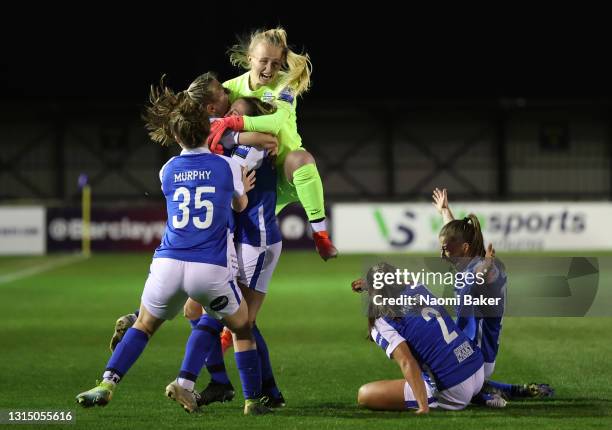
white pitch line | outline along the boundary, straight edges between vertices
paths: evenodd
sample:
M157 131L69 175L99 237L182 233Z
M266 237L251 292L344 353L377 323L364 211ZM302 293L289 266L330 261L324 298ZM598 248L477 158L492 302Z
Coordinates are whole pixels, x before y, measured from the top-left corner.
M82 255L74 255L45 263L24 269L16 272L0 275L0 285L9 283L14 281L32 276L51 270L68 265L84 260L88 258Z

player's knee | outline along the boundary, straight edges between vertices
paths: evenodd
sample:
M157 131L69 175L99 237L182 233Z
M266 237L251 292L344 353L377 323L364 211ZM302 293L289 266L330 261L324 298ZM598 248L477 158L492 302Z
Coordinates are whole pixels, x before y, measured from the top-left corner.
M357 402L359 407L363 407L367 408L368 407L370 403L371 391L368 386L367 383L366 385L362 385L359 389L357 395Z
M244 322L236 325L232 328L232 331L236 337L237 340L253 340L252 333L252 324L250 320L246 319Z
M298 168L306 164L315 164L315 159L309 152L305 150L295 150L297 151L292 151L287 155L287 159L294 167Z
M150 337L154 334L157 328L151 321L144 320L139 318L134 324L133 327L134 328L143 332L149 336Z
M284 163L286 176L291 182L292 180L294 171L307 164L316 164L314 157L307 151L303 150L296 150L290 152L287 156Z

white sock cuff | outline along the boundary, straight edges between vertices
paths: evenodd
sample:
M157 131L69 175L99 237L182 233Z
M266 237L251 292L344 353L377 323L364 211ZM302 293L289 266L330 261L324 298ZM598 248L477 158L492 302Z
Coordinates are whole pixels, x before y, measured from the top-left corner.
M103 381L110 382L116 385L120 380L121 378L119 375L114 372L107 370L103 373L102 379L103 377Z
M312 228L314 232L318 232L325 231L327 230L327 226L326 219L321 220L323 221L315 222L314 223L312 222L310 223Z
M189 391L193 391L195 384L195 382L184 378L180 378L181 377L177 378L178 385L182 387Z

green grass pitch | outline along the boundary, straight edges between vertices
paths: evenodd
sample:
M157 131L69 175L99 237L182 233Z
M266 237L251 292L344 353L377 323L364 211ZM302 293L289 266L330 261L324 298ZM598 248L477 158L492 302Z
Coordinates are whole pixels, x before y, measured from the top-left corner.
M106 408L83 409L74 403L74 395L93 386L109 358L108 343L116 317L137 309L151 254L100 254L80 262L0 284L0 410L75 410L76 424L65 428L232 429L306 429L387 429L404 428L427 429L479 429L528 428L547 429L612 428L612 318L505 318L495 379L512 382L548 382L557 389L554 400L512 402L503 411L475 407L459 412L434 412L420 418L409 413L372 412L356 408L356 392L360 385L373 380L401 378L400 370L372 343L365 340L365 320L361 312L360 297L350 292L349 282L362 273L363 256L345 256L324 264L314 252L286 252L281 259L258 323L268 342L277 381L289 405L272 416L244 417L241 412L242 398L238 389L235 401L204 408L202 413L189 415L163 395L165 385L177 376L190 326L181 316L163 326L116 391L112 402ZM59 258L59 257L0 258L0 277ZM234 386L240 388L232 354L225 355ZM612 283L612 273L601 273L601 285ZM204 373L197 384L200 389L208 382Z

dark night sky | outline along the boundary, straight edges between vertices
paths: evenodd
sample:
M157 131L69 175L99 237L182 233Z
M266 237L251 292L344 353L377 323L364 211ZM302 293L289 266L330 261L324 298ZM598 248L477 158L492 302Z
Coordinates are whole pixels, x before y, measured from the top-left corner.
M502 22L497 15L487 18L455 19L453 13L424 17L417 13L390 11L380 7L375 15L366 10L356 17L314 11L302 16L253 13L248 17L236 11L244 9L229 1L225 8L210 10L206 7L144 7L130 9L85 5L81 8L37 10L35 16L25 7L3 18L9 23L1 28L2 50L0 80L3 100L54 100L73 99L142 100L146 95L149 84L157 81L162 73L167 73L169 84L181 90L194 77L207 70L216 70L223 79L239 73L227 61L224 50L235 41L235 35L263 25L283 24L288 31L290 43L309 52L314 65L313 88L308 97L317 100L405 98L422 98L577 97L612 97L609 38L604 28L595 24L578 29L572 21L557 20L552 16L537 18L525 13Z

